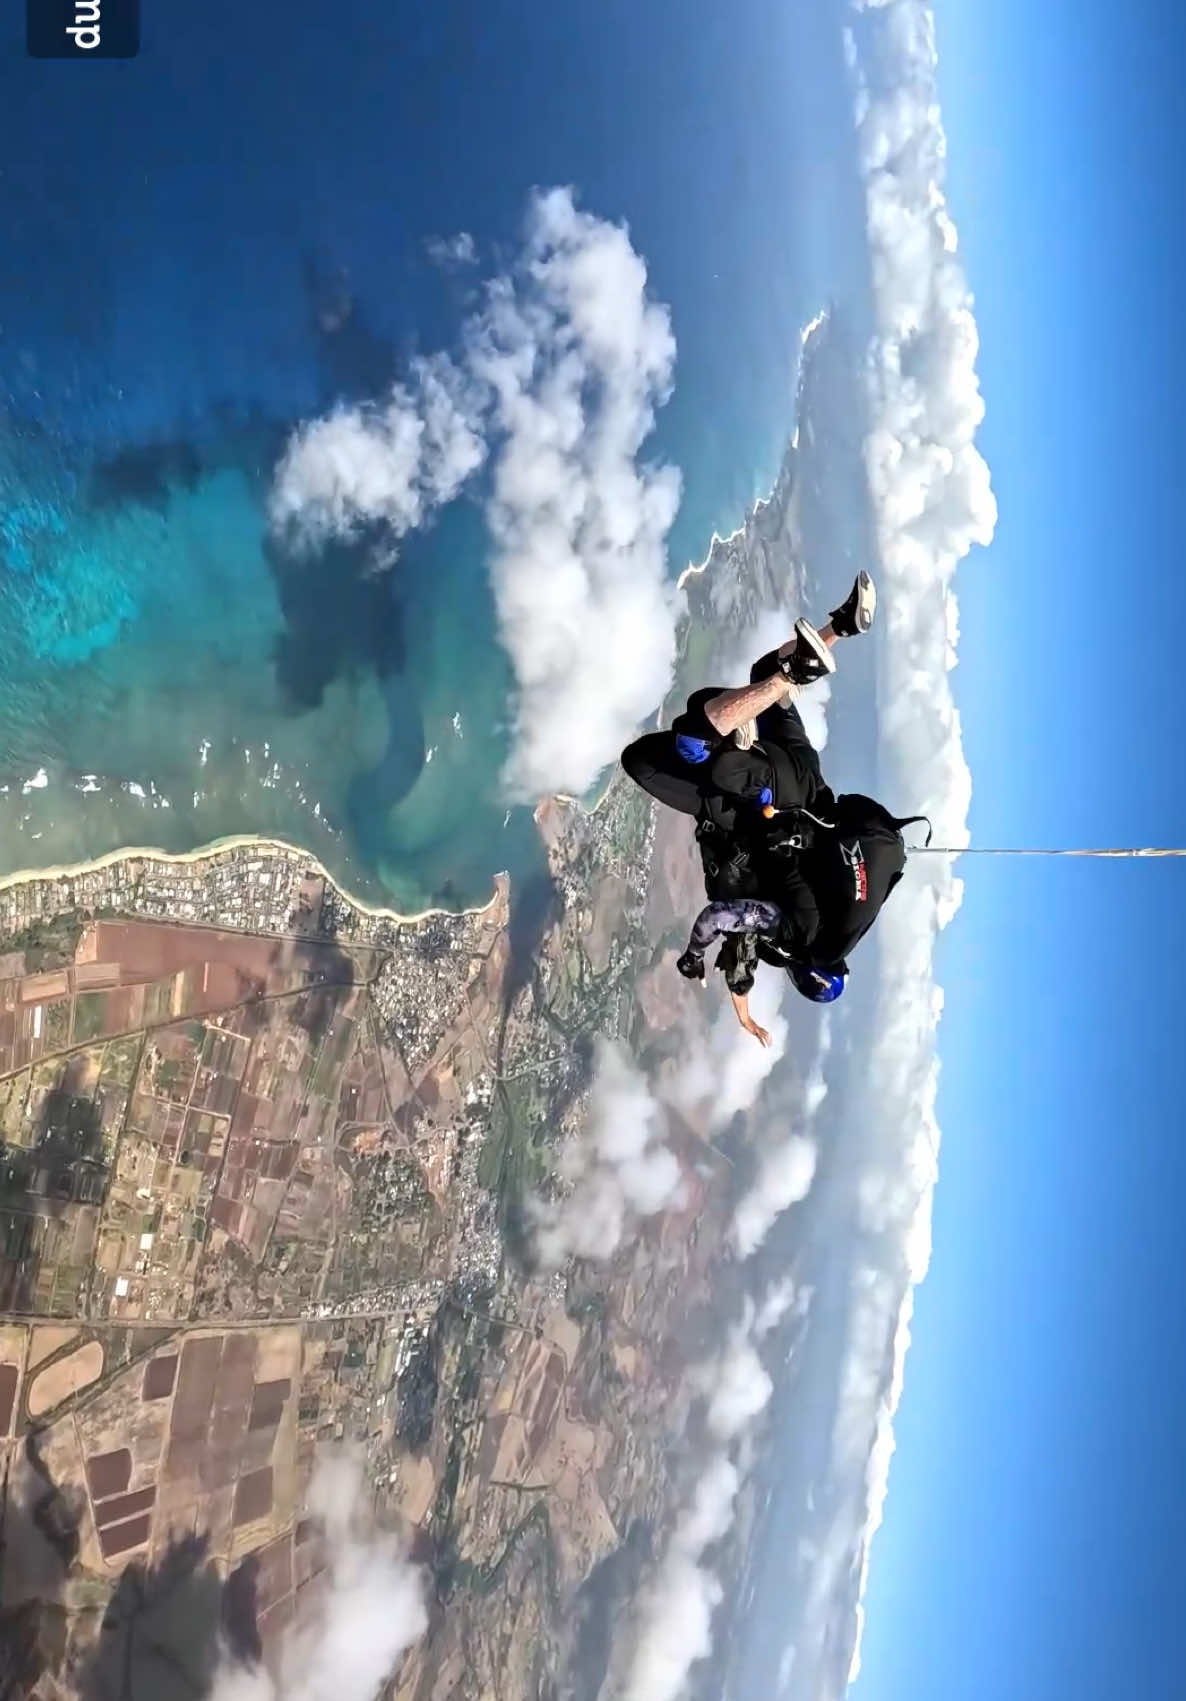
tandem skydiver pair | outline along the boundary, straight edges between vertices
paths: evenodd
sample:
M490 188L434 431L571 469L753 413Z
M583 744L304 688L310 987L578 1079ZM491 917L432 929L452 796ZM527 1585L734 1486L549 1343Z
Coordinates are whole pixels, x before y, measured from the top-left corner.
M742 1026L766 1045L770 1038L749 1015L748 997L759 961L783 970L803 996L816 1003L830 1003L843 993L849 972L847 956L868 931L904 870L906 853L901 828L926 817L895 817L875 800L859 793L832 793L794 700L799 691L836 672L835 644L870 631L876 611L876 589L868 572L859 573L849 594L821 629L800 618L789 641L754 662L748 685L735 688L706 687L693 692L669 729L643 735L624 750L620 759L627 774L656 800L694 819L709 902L698 916L677 967L686 978L703 981L705 954L717 937L725 939L717 958Z

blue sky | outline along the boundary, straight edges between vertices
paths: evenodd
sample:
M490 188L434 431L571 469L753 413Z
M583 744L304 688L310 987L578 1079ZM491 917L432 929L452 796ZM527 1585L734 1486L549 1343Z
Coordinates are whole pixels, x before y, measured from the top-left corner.
M964 861L965 907L940 947L943 1152L931 1273L920 1291L886 1519L874 1552L860 1701L1043 1701L1179 1693L1186 1639L1176 1588L1186 1511L1180 1415L1186 1384L1181 1206L1186 1169L1181 1133L1179 967L1186 941L1186 865ZM939 6L940 87L949 144L949 195L977 305L987 418L980 440L1001 506L997 539L959 572L962 638L956 688L975 785L970 823L974 843L1186 843L1181 727L1179 417L1186 362L1180 316L1183 20L1177 8L1147 0L1129 8L984 0Z

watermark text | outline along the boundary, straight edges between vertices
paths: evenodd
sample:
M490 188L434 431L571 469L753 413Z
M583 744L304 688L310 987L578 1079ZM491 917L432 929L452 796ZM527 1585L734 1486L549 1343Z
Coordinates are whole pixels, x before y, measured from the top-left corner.
M140 43L140 0L26 0L28 51L31 57L69 59L136 57Z

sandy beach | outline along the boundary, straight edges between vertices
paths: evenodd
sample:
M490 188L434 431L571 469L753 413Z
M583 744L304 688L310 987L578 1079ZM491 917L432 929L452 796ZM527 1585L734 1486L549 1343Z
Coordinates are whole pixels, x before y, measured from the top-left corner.
M265 852L285 852L306 860L342 900L363 915L404 925L421 922L435 916L480 915L490 910L499 899L498 882L503 881L509 885L509 872L500 870L494 877L495 889L484 903L457 910L437 906L407 915L389 908L367 904L340 885L317 858L292 842L273 837L233 834L187 852L172 853L150 846L123 847L95 858L72 864L16 871L0 878L0 892L22 885L76 878L125 862L139 860L174 865L193 864L217 859L239 849L255 849Z

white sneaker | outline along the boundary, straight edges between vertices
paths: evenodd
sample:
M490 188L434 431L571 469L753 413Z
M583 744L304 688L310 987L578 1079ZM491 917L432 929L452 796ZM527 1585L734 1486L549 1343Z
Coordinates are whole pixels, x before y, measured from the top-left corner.
M876 588L870 575L862 570L857 576L851 591L843 603L829 615L829 620L837 637L851 637L868 632L873 624L877 601Z
M836 664L829 647L812 624L803 617L795 622L796 647L779 660L779 668L785 678L796 685L807 685L835 672Z

